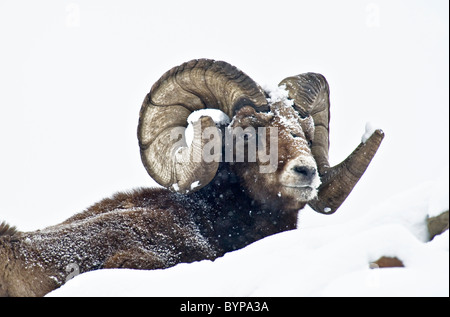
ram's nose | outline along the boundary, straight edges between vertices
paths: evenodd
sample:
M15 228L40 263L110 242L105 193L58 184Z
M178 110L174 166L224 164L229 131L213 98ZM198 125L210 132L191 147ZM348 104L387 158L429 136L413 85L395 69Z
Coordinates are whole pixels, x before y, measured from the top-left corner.
M313 182L317 176L317 172L316 168L309 166L301 165L297 165L292 168L295 173L300 177L301 182L305 185L312 185Z

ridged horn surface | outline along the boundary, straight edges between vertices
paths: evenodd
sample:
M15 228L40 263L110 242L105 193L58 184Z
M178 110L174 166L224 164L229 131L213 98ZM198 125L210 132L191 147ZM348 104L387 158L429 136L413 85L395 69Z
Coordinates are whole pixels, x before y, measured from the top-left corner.
M187 118L193 111L209 108L218 109L226 113L231 119L237 109L247 105L252 106L256 109L262 111L268 108L266 99L261 87L239 69L225 62L205 59L191 61L173 68L167 72L155 83L146 97L141 108L138 127L138 137L142 161L149 175L162 186L184 192L200 189L211 181L218 169L218 162L205 162L201 156L202 148L205 142L202 138L202 132L205 128L216 126L210 117L202 117L199 121L201 125L194 125L194 140L189 148L181 142L179 134L184 134L184 130L187 126ZM195 188L191 187L195 182Z

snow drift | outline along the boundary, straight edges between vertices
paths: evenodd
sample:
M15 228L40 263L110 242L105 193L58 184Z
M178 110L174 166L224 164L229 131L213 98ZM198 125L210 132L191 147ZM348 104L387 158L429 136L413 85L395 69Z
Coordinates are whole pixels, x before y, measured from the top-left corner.
M265 238L243 249L229 253L213 262L208 260L187 264L181 264L165 270L144 271L124 269L99 270L80 275L47 296L449 296L449 230L429 241L426 219L449 209L448 175L434 182L430 182L397 194L374 206L361 206L361 210L347 210L344 205L338 214L331 216L320 215L307 208L301 211L299 217L299 229ZM370 268L370 263L383 256L398 257L403 263L405 268Z

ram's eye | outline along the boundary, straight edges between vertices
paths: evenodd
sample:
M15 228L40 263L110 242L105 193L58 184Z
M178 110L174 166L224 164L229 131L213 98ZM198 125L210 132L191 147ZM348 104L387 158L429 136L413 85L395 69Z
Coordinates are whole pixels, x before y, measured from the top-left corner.
M243 136L244 141L248 142L249 141L254 139L255 138L255 134L253 133L245 133Z
M246 143L250 142L248 141L253 141L256 137L256 133L250 132L246 132L240 136L240 139L244 141Z
M312 146L312 141L310 140L308 140L308 147L311 148Z

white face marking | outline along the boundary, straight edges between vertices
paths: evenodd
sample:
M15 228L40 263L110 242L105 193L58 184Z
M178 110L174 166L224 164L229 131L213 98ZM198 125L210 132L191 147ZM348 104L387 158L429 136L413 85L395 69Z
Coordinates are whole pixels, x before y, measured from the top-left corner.
M282 186L284 191L288 193L292 196L298 197L298 200L307 201L314 199L317 195L317 189L321 183L317 170L317 166L312 156L309 155L305 156L300 156L286 164L283 170L280 174L279 181Z

